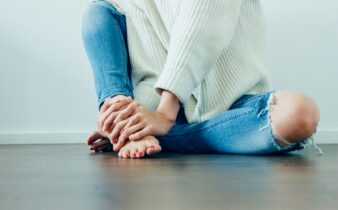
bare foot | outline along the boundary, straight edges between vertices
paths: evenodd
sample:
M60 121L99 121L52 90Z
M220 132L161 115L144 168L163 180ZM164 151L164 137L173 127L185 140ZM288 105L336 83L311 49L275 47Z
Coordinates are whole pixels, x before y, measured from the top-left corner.
M118 154L119 158L141 158L145 156L146 155L152 155L160 152L161 151L161 147L159 144L158 140L153 136L147 136L137 141L130 141L128 140L126 144L121 148Z
M94 132L90 134L87 138L87 143L90 147L90 150L94 150L96 152L112 152L113 150L113 145L111 144L109 139L104 136L99 132L98 131L94 131Z

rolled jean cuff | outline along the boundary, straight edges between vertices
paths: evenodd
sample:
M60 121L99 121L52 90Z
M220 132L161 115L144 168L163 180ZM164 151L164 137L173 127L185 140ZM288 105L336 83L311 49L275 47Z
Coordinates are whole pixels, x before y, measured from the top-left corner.
M118 95L122 95L129 96L133 98L134 98L133 93L125 90L116 90L112 91L101 96L98 101L98 110L100 111L101 108L106 98L112 97Z

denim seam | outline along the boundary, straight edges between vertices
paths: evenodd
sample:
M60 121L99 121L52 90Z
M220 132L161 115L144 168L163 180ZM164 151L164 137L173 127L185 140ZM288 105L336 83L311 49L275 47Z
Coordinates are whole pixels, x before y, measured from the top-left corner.
M104 0L98 0L91 3L98 2L103 2L109 6L110 10L112 10L115 12L109 12L115 17L113 22L119 31L118 35L119 35L120 40L126 41L122 35L122 31L121 31L119 22L120 22L122 16L123 18L123 15L117 11L117 9L112 5ZM129 72L128 71L127 67L128 69L126 57L127 56L129 56L126 51L125 46L126 48L125 43L119 43L119 47L121 52L126 55L126 56L122 56L123 62L123 69L125 72ZM129 84L129 78L127 75L124 79L125 84ZM105 77L103 78L104 84L104 85L106 88L108 83L109 84ZM124 87L129 90L130 90L130 87L128 86L129 87ZM99 5L97 6L104 7L103 5ZM102 98L101 101L102 103ZM117 20L118 19L120 20ZM128 75L128 73L127 74Z
M128 75L128 73L126 72L128 72L127 68L128 68L127 64L126 57L127 56L129 56L126 51L125 46L126 48L125 43L120 43L120 49L122 53L122 54L126 55L126 56L122 56L123 62L123 69L127 74ZM125 42L124 37L123 38L122 33L119 23L117 23L118 27L117 28L119 29L120 33L118 33L119 35L120 40L124 40L122 41ZM129 76L125 77L124 76L125 84L127 84L129 83L129 78L127 77ZM127 86L126 88L128 88Z
M256 106L255 108L251 109L250 111L244 112L240 114L227 118L221 120L213 124L206 127L200 128L191 132L182 133L168 134L164 136L179 136L186 135L195 134L203 130L207 130L217 126L225 122L241 117L245 115L247 115L257 110Z
M113 8L114 12L116 9L110 4L104 0L95 0L91 2L92 4L97 3L101 3L94 6L99 7L106 9L107 7L108 6L111 11ZM104 84L104 87L107 88L107 87L109 83L110 82L108 82L106 77L103 77L103 80L102 80ZM117 25L116 26L116 28L119 28L119 24L118 24L116 19L114 18L113 24ZM114 17L118 17L113 15L115 14L114 13L110 11L109 11ZM120 51L123 48L120 43L120 49L121 47ZM102 100L101 98L100 100ZM123 37L122 38L123 40ZM100 103L101 105L101 102Z
M127 41L128 40L125 40L123 35L121 34L123 33L121 30L120 24L122 21L125 25L126 24L126 20L125 15L119 12L115 7L115 6L105 0L93 0L96 1L104 1L109 6L110 10L112 10L115 12L111 12L112 14L116 19L114 19L118 22L118 26L120 27L117 27L120 31L119 35L121 40L125 41L124 42L124 46L123 44L120 45L122 51L126 56L123 56L123 60L124 68L125 71L128 75L128 62L127 58L129 58L129 54L128 51L127 46L128 48ZM130 82L131 78L127 77L125 77L125 84L127 84L127 87L125 87L129 90L133 89L133 84L132 86ZM128 57L126 57L127 55Z
M251 97L246 100L242 101L238 102L240 103L235 103L230 106L237 106L252 100L258 97L261 97L259 95L255 95Z

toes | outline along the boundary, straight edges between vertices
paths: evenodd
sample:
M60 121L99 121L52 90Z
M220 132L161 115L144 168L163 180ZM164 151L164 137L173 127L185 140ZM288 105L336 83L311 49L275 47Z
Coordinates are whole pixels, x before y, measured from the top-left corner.
M125 150L124 152L123 150L122 157L125 158L129 158L130 157L130 153L129 150Z
M110 142L105 140L100 140L100 141L93 143L90 145L90 150L95 150L96 152L101 151L102 151L110 145Z
M133 158L131 159L137 158L141 158L147 155L152 155L160 152L161 151L161 147L156 140L157 139L152 138L148 138L136 142L130 141L125 144L120 150L118 154L119 158ZM115 143L114 145L114 149L117 149Z
M123 157L124 149L122 148L118 153L118 157L122 158Z
M151 146L147 146L146 154L148 155L152 155L160 152L161 150L161 146L159 145L149 145Z
M130 145L126 144L128 145L126 145L120 149L118 153L118 157L123 158L130 158Z
M139 158L144 157L145 153L146 155L146 151L147 147L144 145L140 146L139 146L136 157Z
M137 152L138 152L136 147L134 147L130 149L130 157L132 158L136 158Z
M101 138L103 138L103 137L98 131L94 131L94 132L90 134L87 138L87 144L90 145L92 144L97 140Z

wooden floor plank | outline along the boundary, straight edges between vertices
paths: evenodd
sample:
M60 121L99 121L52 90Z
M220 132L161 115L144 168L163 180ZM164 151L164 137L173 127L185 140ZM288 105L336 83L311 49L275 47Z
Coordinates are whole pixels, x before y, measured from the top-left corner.
M70 209L75 210L100 209L98 210L111 209L125 210L134 209L162 210L171 209L197 210L236 209L338 209L338 145L321 145L325 153L323 156L316 155L314 150L309 149L283 156L255 156L221 155L161 154L153 158L138 160L119 159L113 154L91 154L85 145L0 145L0 209L9 210L13 209L50 210Z

